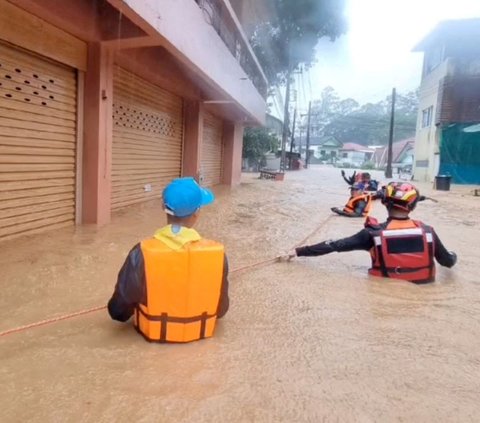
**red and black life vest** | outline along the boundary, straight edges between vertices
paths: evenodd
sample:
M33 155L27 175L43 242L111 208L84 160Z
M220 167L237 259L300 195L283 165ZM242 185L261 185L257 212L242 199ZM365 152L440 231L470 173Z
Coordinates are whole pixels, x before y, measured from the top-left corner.
M383 229L367 228L371 233L374 241L374 245L370 251L372 262L372 268L368 270L371 275L405 280L418 283L432 282L435 278L435 268L434 259L435 249L432 230L420 222L411 220L393 220Z

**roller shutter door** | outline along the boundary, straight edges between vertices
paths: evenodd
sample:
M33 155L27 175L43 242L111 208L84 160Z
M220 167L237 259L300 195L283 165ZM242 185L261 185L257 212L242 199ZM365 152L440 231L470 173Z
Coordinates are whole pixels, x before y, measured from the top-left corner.
M223 169L223 124L222 120L209 113L206 113L204 119L203 141L202 146L201 169L201 173L203 177L203 185L208 186L218 185L222 183Z
M183 106L182 99L116 66L114 78L112 169L112 209L118 209L128 205L160 197L164 186L173 178L180 177L182 162L183 120Z
M77 99L75 70L6 44L0 42L0 240L5 240L24 234L31 234L51 229L75 225L75 172Z

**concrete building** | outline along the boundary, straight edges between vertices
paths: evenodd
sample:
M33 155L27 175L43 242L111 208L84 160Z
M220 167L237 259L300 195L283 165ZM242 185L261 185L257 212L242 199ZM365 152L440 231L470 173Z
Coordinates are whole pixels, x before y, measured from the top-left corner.
M264 124L267 81L229 0L62 0L1 0L0 6L0 240L83 223L103 224L109 222L112 211L137 203L160 197L164 185L174 177L191 175L211 186L217 184L236 185L240 181L243 127Z
M319 136L311 136L309 145L310 161L311 164L322 163L326 162L329 163L334 163L338 161L339 154L340 150L343 146L343 143L336 139L335 137L331 136L317 137ZM302 154L304 154L306 147L306 140L304 140L302 147Z
M408 166L412 167L414 159L414 152L415 138L408 138L408 139L397 141L392 144L392 167L398 173L399 169L404 169ZM388 158L388 146L382 146L377 148L376 147L372 160L376 169L386 169Z
M480 45L478 41L480 34L480 18L442 22L415 47L414 51L424 52L424 62L419 95L419 111L415 142L414 179L421 181L433 181L437 173L451 173L455 182L480 183L480 140L479 131L468 131L480 122Z
M365 146L355 143L345 143L340 150L339 155L339 162L343 165L349 165L352 167L360 167L367 162L371 160L375 150L369 148Z
M274 19L275 17L275 12L273 0L229 0L237 16L246 35L249 37L254 33L256 27L263 22Z

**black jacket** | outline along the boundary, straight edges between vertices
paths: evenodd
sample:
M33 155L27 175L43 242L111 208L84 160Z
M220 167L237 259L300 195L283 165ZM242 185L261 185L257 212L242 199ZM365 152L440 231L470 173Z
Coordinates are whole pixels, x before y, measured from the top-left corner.
M133 315L134 309L137 304L142 304L146 305L147 301L146 296L146 284L144 260L140 245L138 243L129 253L119 273L114 292L108 303L108 311L112 319L125 322ZM228 261L225 254L224 263L223 278L221 288L221 293L217 310L217 317L220 318L224 316L228 310L229 306L228 288L229 284L228 277Z
M344 252L358 250L363 250L368 251L374 246L374 242L371 231L368 227L363 229L354 235L349 237L333 241L326 241L313 245L297 248L296 251L297 256L318 256L328 254L334 252ZM435 260L441 265L450 268L454 266L457 260L457 256L454 252L450 252L446 249L433 229L434 228L430 228L432 232L435 249ZM393 218L389 218L386 222L380 224L377 229L384 229Z

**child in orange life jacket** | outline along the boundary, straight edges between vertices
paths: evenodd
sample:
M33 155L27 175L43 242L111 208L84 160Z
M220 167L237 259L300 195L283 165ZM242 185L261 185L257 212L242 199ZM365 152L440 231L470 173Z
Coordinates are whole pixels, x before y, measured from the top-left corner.
M362 217L367 216L370 211L373 200L378 197L375 194L365 193L363 184L356 183L350 188L351 192L351 195L347 203L342 210L336 207L332 207L330 210L342 216L353 217Z
M400 279L417 283L425 283L435 281L435 267L434 258L441 265L449 268L455 265L457 258L456 253L447 251L432 227L428 226L421 222L410 219L409 214L421 198L417 189L409 183L393 182L385 187L383 191L382 202L387 208L389 216L386 222L378 223L375 219L369 218L365 224L365 228L353 236L338 240L322 242L318 244L298 248L282 258L289 260L296 256L317 256L337 252L343 252L357 250L370 251L372 266L369 270L369 274L376 276Z
M146 340L158 342L188 342L212 336L217 318L223 317L229 308L228 285L228 265L223 246L219 243L202 238L193 228L199 217L200 208L213 202L215 197L212 192L199 186L193 178L179 178L172 181L163 191L163 198L168 225L156 231L152 238L142 241L131 250L120 271L113 295L108 304L108 310L112 319L125 322L134 314L134 327Z

